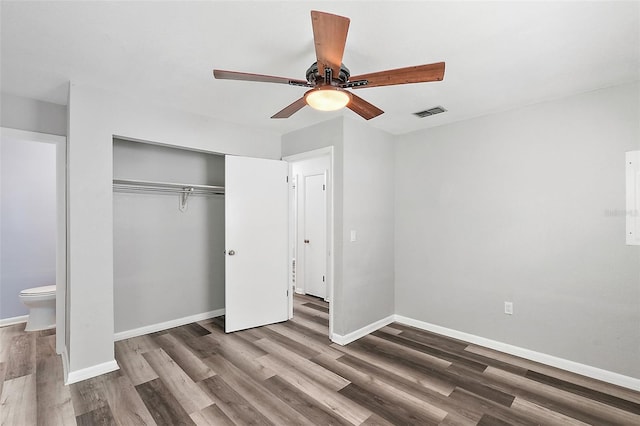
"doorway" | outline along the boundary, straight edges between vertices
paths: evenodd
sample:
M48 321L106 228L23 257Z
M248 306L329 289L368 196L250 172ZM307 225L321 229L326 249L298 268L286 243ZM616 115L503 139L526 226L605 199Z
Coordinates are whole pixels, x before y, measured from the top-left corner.
M331 303L333 292L333 228L332 171L333 147L320 149L283 158L289 163L290 189L290 241L289 245L290 261L290 288L295 297L291 297L289 317L295 317L294 307L308 304L315 309L328 307L328 316L329 336L332 331L332 312Z
M3 228L3 278L8 280L2 284L3 314L26 321L25 311L18 298L19 291L25 288L56 284L56 353L63 354L68 344L66 276L66 137L2 127L0 131L2 144L3 162L7 167L3 167ZM4 318L0 323L8 326L13 318ZM66 367L66 355L62 357Z

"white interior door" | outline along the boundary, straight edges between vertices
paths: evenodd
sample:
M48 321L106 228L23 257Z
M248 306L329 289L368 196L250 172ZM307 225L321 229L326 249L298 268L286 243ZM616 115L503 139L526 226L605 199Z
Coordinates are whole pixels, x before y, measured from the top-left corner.
M288 320L288 302L287 285L288 204L287 163L282 161L230 156L225 156L225 245L226 249L225 272L225 331L230 332Z
M326 299L326 212L325 189L325 174L318 174L316 175L304 176L305 183L304 188L304 255L305 293Z

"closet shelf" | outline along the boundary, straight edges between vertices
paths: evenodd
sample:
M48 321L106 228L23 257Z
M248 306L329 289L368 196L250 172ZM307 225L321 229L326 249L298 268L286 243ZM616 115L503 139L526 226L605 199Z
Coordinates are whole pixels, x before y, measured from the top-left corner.
M203 194L224 195L226 189L222 186L205 185L195 184L180 183L133 180L113 179L113 187L114 191L126 192L131 191L148 192L163 192L183 194Z

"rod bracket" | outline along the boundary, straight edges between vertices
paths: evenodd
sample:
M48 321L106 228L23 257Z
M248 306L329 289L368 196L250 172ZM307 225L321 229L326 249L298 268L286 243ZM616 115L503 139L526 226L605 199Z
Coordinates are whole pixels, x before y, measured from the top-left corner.
M184 187L180 195L179 211L184 212L187 210L189 196L193 193L194 189L193 187Z

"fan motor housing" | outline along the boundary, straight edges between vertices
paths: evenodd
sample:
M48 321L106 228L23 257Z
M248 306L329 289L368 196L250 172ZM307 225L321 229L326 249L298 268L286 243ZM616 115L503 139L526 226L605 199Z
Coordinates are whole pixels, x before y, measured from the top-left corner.
M308 69L306 72L306 80L311 84L315 85L324 82L324 75L320 75L317 62L314 62ZM350 76L350 72L348 68L343 64L341 64L340 71L338 76L333 76L333 81L339 84L346 84L348 81Z

